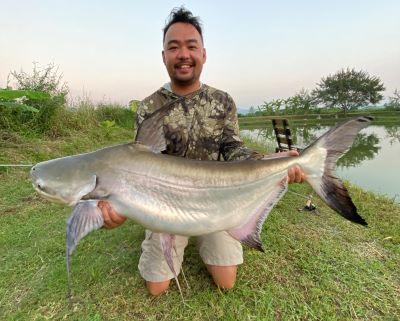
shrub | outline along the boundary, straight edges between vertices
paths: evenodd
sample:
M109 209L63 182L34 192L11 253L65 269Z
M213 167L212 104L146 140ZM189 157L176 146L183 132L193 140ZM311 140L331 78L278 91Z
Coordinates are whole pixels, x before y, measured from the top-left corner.
M66 96L69 90L66 83L62 82L62 76L58 71L54 64L50 64L42 68L35 63L34 62L32 74L28 74L22 70L19 72L14 71L10 73L10 79L15 80L15 85L18 90L26 91L41 92L47 94L47 98L38 99L27 96L23 103L26 105L32 107L38 110L36 114L26 117L26 113L20 113L11 120L18 123L13 128L22 127L28 127L32 130L42 133L44 133L50 130L54 124L54 119L58 109L64 107L66 100Z

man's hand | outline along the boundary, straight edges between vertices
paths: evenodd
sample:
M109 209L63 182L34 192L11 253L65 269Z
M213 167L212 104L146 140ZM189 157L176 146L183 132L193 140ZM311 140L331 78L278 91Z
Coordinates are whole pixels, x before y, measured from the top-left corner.
M99 201L97 206L99 207L102 213L104 221L104 223L103 227L107 229L112 229L117 227L121 225L125 222L126 218L126 217L119 215L110 205L107 201Z
M292 167L289 169L288 170L288 183L301 183L305 181L305 175L303 171L301 171L300 167L296 165L297 166ZM299 155L298 151L294 150L290 150L290 151L279 153L280 155L285 156L299 156Z

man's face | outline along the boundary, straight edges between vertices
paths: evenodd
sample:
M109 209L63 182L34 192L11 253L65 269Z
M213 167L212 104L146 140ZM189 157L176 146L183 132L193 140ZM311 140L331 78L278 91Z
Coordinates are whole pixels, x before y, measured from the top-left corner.
M169 75L172 82L179 86L190 86L196 84L199 80L203 65L206 60L206 52L199 33L194 26L188 23L175 23L166 31L164 42L164 49L162 53L163 60Z

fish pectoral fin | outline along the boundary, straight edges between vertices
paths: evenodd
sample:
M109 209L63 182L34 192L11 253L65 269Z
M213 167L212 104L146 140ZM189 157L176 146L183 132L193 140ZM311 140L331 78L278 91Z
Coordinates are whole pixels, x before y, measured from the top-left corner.
M66 264L68 279L68 288L69 296L71 299L71 291L72 285L70 269L70 257L73 251L81 239L94 230L98 229L103 226L104 220L101 211L97 206L98 201L83 201L85 202L80 202L75 206L73 211L69 217L67 221L66 236L67 240L66 249Z
M67 221L67 228L66 232L67 240L67 254L71 255L73 251L81 239L94 230L98 229L103 226L104 222L101 210L97 206L98 201L84 201L78 203L69 217Z
M262 243L260 239L261 230L264 222L271 210L280 199L284 195L287 190L288 183L287 180L287 176L285 178L279 181L274 187L272 192L268 196L255 210L252 214L248 216L248 219L245 223L238 227L230 230L228 232L232 237L246 245L250 247L258 250L263 252Z

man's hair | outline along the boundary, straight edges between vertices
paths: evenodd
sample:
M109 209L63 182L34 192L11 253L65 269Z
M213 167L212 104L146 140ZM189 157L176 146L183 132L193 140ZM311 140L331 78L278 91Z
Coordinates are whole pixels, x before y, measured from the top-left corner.
M178 22L192 24L190 25L194 26L199 33L201 37L202 43L203 41L202 29L200 19L201 18L193 16L192 12L182 6L180 7L174 8L171 12L164 28L163 29L163 42L165 41L165 37L166 33L171 26L172 25Z

